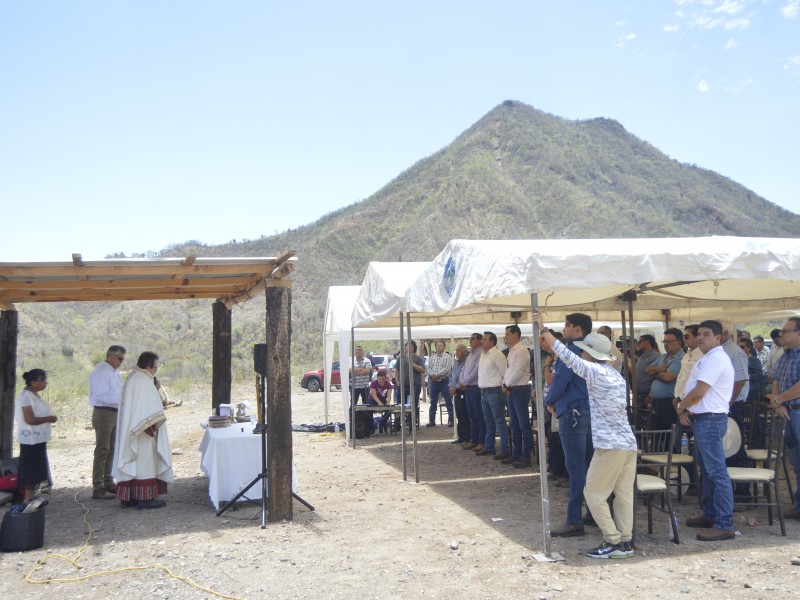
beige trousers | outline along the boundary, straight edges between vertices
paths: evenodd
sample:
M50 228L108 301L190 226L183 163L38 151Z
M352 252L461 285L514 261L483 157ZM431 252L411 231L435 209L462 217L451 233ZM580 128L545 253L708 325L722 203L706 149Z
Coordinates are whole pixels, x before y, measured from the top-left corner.
M618 544L622 541L630 541L632 536L634 501L634 488L636 469L636 451L601 449L595 449L587 474L584 495L590 511L602 533L605 541L611 544ZM613 491L614 495L614 517L612 518L607 500Z

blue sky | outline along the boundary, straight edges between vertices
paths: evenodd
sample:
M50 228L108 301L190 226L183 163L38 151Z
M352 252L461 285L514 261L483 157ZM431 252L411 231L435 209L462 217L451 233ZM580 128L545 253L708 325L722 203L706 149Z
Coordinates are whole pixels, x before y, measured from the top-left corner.
M115 252L144 252L193 239L209 244L256 238L314 221L322 215L368 197L418 160L442 148L503 100L514 99L567 119L609 117L676 160L718 171L779 205L800 214L798 152L800 136L800 0L415 1L261 2L139 1L2 2L0 10L0 260L68 260L74 251L91 260Z

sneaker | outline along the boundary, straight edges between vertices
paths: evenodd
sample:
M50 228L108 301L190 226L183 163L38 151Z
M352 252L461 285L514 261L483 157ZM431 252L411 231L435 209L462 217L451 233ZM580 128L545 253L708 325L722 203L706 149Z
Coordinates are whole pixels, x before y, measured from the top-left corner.
M603 541L598 547L587 552L588 557L600 559L624 559L629 558L629 555L624 547L623 543L617 544L611 544L605 541Z
M622 544L623 549L627 555L626 558L629 558L634 556L634 548L631 541L624 541L620 543Z

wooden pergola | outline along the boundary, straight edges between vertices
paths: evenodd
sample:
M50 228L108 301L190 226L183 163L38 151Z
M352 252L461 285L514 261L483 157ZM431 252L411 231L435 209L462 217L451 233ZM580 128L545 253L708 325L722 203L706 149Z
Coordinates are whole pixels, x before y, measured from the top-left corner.
M80 254L72 254L72 262L0 262L0 458L10 458L13 451L13 426L16 391L16 366L18 331L18 316L14 304L34 302L169 300L213 298L213 341L212 408L231 401L231 308L264 292L266 297L265 326L266 364L266 419L269 424L268 451L269 519L273 521L292 520L291 472L292 466L290 353L291 309L291 281L288 277L296 264L295 251L275 257L200 258L192 255L182 258L83 260Z

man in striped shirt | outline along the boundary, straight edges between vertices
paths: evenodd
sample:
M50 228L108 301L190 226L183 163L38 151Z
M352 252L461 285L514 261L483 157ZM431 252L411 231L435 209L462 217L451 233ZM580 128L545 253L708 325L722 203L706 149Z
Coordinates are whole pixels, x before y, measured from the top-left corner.
M428 427L435 427L436 424L435 419L438 406L438 400L440 393L443 398L448 412L448 426L453 428L453 408L452 401L449 389L449 378L452 368L452 360L450 355L445 352L445 343L441 339L435 342L435 353L428 360L428 377L429 381L428 385L430 402Z

